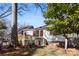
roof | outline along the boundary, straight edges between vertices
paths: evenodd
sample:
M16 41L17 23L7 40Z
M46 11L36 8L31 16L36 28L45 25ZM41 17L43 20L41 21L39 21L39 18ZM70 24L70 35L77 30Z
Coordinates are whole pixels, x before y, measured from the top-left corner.
M27 26L19 28L18 33L20 33L25 29L34 29L34 27L32 26Z
M35 27L31 26L27 26L19 28L19 30L28 29L33 29Z
M43 25L45 26L41 26L34 29L46 29L47 27L47 25Z

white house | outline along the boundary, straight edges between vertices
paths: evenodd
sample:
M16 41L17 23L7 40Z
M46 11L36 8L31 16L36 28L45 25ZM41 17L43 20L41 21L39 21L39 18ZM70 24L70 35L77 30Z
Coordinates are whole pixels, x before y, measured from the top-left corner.
M23 29L23 28L21 32L23 32L22 35L18 36L22 38L19 38L19 41L22 41L22 43L23 45L27 45L25 44L26 42L25 41L27 41L27 40L34 40L34 41L36 45L45 46L46 44L49 44L50 42L53 42L53 41L64 41L65 38L63 36L53 36L53 35L51 35L51 32L46 29L46 26L38 27L38 28L28 28L27 27ZM27 39L26 37L28 37ZM23 35L23 36L22 35ZM25 43L24 43L25 42Z
M27 27L21 30L22 33L19 35L19 41L23 42L22 43L22 45L28 45L29 43L29 41L34 41L35 45L37 45L44 46L53 42L64 42L65 41L65 37L63 35L59 35L55 36L51 34L51 31L49 31L45 28L47 28L47 26L42 26L37 28L33 28L32 26L28 27ZM68 34L68 36L72 38L73 37L77 37L77 35L73 33L74 34ZM71 38L70 40L72 40ZM31 29L31 27L32 27L32 28Z

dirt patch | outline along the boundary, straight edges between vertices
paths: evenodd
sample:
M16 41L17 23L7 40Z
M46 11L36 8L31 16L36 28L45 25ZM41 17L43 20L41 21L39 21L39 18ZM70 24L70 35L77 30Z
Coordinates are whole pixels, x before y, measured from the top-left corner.
M79 50L78 50L74 48L68 48L66 52L65 52L64 48L58 47L58 45L56 44L50 44L45 47L42 47L38 48L40 47L34 48L29 48L25 47L27 48L24 48L20 47L22 48L17 48L13 50L10 50L6 52L0 54L0 55L5 56L79 56Z
M58 47L58 45L56 44L51 44L46 47L47 48L50 50L51 48L53 50L54 48L55 52L55 53L60 54L62 53L63 54L67 56L78 56L79 54L79 50L78 50L74 48L68 48L66 52L65 52L64 48Z

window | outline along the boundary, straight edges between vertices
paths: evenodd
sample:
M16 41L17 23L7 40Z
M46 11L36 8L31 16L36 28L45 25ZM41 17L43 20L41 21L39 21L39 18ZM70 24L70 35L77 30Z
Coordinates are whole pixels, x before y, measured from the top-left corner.
M39 30L36 30L36 36L39 36Z
M33 30L33 36L39 36L39 30L35 30L34 32Z
M35 36L35 31L33 31L33 36Z
M43 36L43 30L40 30L40 36Z

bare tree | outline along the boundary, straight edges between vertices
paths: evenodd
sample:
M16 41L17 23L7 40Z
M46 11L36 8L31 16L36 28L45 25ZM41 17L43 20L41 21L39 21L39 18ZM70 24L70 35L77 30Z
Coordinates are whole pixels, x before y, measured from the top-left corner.
M11 38L13 42L13 45L17 46L18 44L18 39L17 26L17 3L13 3L12 6L12 28L11 32L12 30L11 34Z

